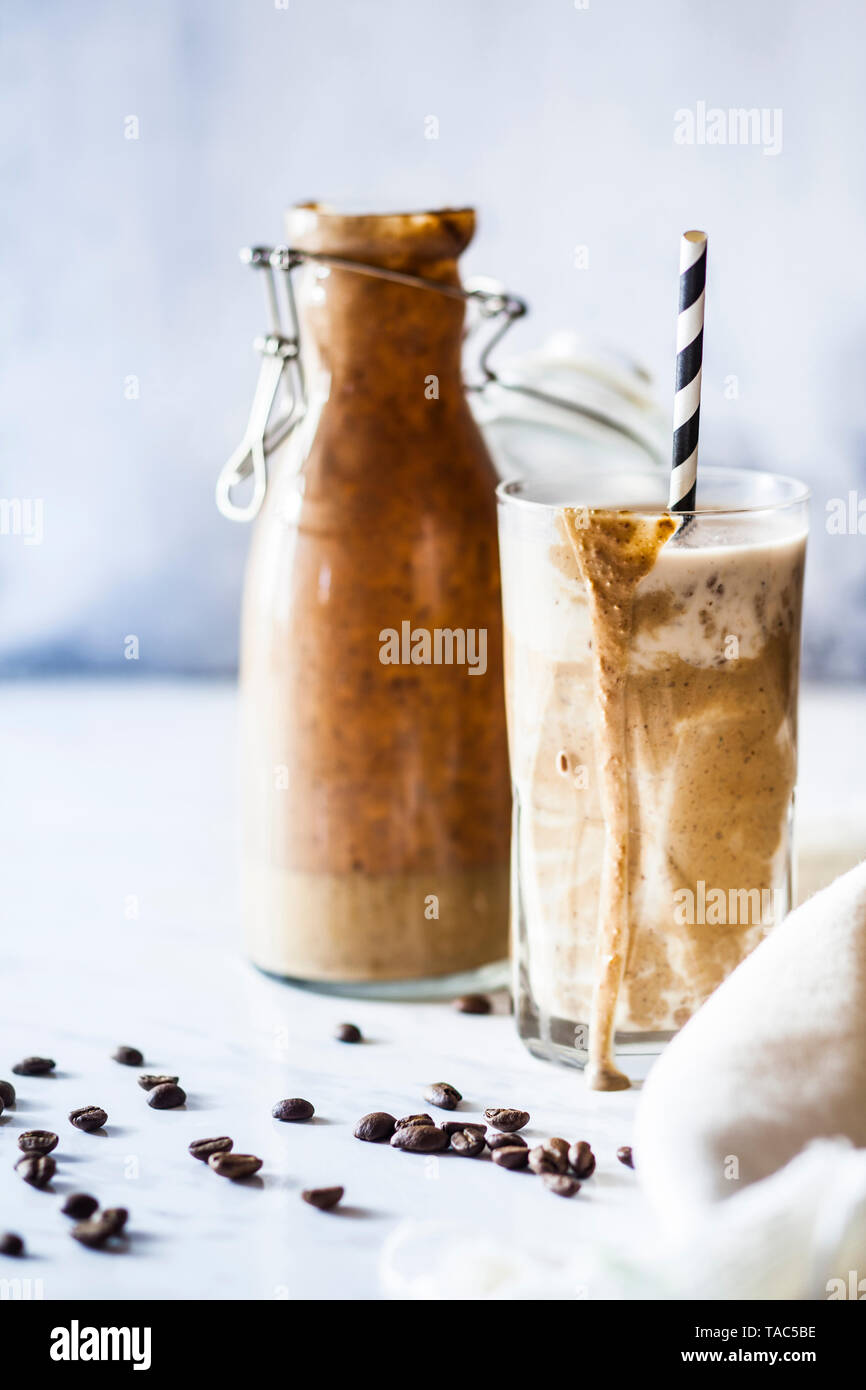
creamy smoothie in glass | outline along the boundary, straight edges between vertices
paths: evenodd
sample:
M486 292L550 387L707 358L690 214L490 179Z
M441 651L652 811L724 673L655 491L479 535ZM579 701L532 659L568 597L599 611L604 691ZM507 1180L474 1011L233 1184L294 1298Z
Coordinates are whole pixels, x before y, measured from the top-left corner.
M659 471L611 468L602 474L500 486L499 508L506 642L506 690L514 802L511 906L518 1030L532 1051L587 1067L589 1085L608 1090L626 1087L635 1054L651 1054L678 1029L792 904L792 831L801 604L807 524L807 490L793 479L743 470L701 469L697 512L674 517L666 509L667 478Z

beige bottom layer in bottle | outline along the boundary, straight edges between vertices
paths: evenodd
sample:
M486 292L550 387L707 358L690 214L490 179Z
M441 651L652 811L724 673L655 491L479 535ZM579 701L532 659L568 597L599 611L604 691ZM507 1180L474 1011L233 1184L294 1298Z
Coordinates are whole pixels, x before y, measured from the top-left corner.
M258 967L283 976L326 982L390 981L441 976L478 968L507 955L508 871L505 865L456 872L372 876L305 873L245 862L244 867L245 929L249 954Z

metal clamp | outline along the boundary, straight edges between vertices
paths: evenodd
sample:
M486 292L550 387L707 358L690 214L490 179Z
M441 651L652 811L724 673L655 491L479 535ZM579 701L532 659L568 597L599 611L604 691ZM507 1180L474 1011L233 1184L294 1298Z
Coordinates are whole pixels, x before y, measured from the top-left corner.
M266 295L271 331L265 336L254 339L254 346L262 359L252 407L242 440L221 471L216 486L216 505L223 516L236 521L248 521L255 518L263 502L267 485L267 457L288 435L306 412L306 389L300 353L299 325L290 272L293 266L285 265L284 295L288 325L284 331L271 247L253 247L241 251L241 260L264 271ZM232 490L252 474L253 490L247 505L238 505L232 498ZM275 422L270 421L279 398L283 409Z
M217 508L226 518L237 521L253 521L261 507L267 489L267 456L283 442L307 412L307 397L300 346L300 327L291 279L293 270L307 261L371 276L416 288L425 289L478 305L480 320L501 321L480 352L479 365L483 380L466 388L478 391L497 378L487 359L514 321L527 313L527 304L493 281L477 280L461 287L386 268L283 246L274 248L259 246L242 250L240 259L254 268L263 270L270 332L253 343L262 360L252 407L242 440L220 472L216 488ZM233 502L231 491L252 475L253 492L246 506ZM282 273L285 326L275 271ZM270 422L279 398L283 408L274 423Z

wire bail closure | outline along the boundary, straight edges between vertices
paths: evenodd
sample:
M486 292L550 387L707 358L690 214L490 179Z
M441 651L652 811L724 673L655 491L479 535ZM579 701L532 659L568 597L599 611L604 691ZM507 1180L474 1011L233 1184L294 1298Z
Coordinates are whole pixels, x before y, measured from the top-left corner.
M480 320L497 324L477 359L482 380L467 384L467 390L480 390L497 378L487 359L515 320L527 314L527 304L494 281L479 280L455 286L387 268L288 247L257 246L241 250L241 261L263 272L270 329L267 335L254 339L254 347L262 359L252 406L242 439L220 472L216 487L216 505L223 516L234 521L252 521L258 514L267 490L267 457L285 440L307 412L307 394L301 354L299 321L292 283L292 272L303 263L317 263L435 292L477 305ZM252 475L253 492L247 505L238 505L232 498L233 489ZM281 408L274 422L270 423L278 401ZM279 291L276 271L281 273L282 297Z

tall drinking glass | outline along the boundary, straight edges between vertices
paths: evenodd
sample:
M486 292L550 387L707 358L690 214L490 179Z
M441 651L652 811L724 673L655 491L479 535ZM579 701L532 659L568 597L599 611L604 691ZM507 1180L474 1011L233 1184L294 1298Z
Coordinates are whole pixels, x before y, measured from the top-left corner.
M506 482L498 490L506 649L506 691L513 790L512 913L516 1008L520 1036L536 1054L587 1067L590 1086L619 1090L641 1066L634 1057L656 1052L792 905L792 837L801 607L807 526L807 488L790 478L744 470L700 469L697 511L674 519L666 508L667 477L658 470L611 469L562 481Z

